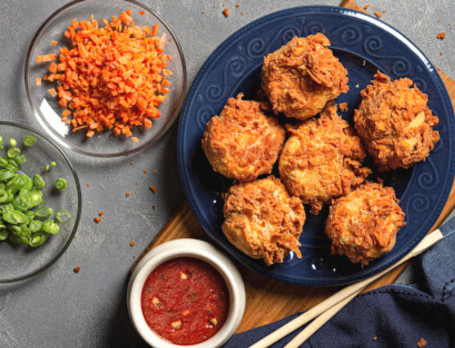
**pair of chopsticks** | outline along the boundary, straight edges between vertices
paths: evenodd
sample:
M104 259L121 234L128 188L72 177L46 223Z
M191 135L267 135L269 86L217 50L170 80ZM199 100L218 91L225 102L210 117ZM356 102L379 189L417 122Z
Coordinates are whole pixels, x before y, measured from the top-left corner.
M316 306L304 313L249 347L250 348L266 348L312 320L314 320L292 340L284 348L297 348L308 339L331 318L369 285L382 276L415 256L420 254L444 238L439 229L438 229L427 235L415 248L404 257L393 265L381 272L344 288Z

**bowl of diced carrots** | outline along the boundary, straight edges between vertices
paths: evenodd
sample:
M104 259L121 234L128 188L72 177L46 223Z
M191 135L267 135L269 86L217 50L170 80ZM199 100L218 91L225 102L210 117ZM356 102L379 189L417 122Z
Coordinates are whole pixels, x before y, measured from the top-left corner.
M71 2L59 9L48 18L37 32L30 45L25 66L25 83L27 96L34 114L40 123L51 137L65 147L86 155L98 157L124 156L143 149L158 140L170 127L177 117L185 97L186 81L186 68L182 51L174 34L161 18L144 6L133 1L119 0L87 0Z

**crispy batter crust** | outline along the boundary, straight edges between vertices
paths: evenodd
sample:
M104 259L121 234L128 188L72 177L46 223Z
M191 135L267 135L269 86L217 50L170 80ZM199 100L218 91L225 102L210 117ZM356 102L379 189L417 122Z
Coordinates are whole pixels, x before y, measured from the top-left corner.
M354 117L355 127L359 135L363 140L367 150L373 158L379 171L384 171L400 167L407 168L425 159L434 147L434 143L439 142L439 133L433 130L434 126L438 124L439 120L427 106L427 95L422 93L416 86L412 87L413 83L410 79L404 78L391 82L388 76L378 72L375 76L375 80L361 92L363 99L359 107L355 112Z
M240 181L251 181L263 174L270 174L281 150L286 136L285 130L275 118L266 116L260 111L258 102L242 100L243 94L239 94L236 99L230 98L220 114L211 118L202 139L202 146L208 159L215 171L229 178L234 178Z
M395 244L396 234L401 227L405 225L404 214L399 205L392 187L384 187L380 184L368 182L347 195L334 201L326 222L325 231L332 241L332 254L346 255L354 263L361 263L363 267L373 260L382 256L390 251Z
M287 116L303 120L315 115L325 107L327 103L333 100L342 93L346 93L349 89L347 71L333 54L332 50L326 47L331 43L323 34L319 33L303 38L295 37L289 42L278 50L265 57L262 72L262 86L276 113L281 112Z
M331 199L350 192L352 188L356 187L362 183L371 172L370 168L362 167L362 163L366 155L360 140L346 121L339 116L336 111L336 105L324 110L319 119L314 118L305 121L296 126L286 126L290 136L286 142L279 160L279 168L280 176L290 193L301 198L304 203L311 205L311 213L317 214L324 204L329 204Z
M225 195L224 215L225 220L222 226L222 230L231 243L246 254L254 258L263 258L267 265L275 263L282 263L284 258L290 251L294 251L300 259L299 238L306 218L304 208L299 198L290 196L279 179L269 175L269 178L257 180L249 183L240 183L231 187Z

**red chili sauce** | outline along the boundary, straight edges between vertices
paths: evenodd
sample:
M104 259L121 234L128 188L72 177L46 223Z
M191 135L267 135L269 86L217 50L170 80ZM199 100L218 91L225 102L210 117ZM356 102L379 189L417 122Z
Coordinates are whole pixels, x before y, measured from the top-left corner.
M182 345L196 344L207 340L217 333L225 322L229 307L229 297L226 285L221 275L210 265L203 261L193 258L178 258L166 262L157 267L149 276L145 282L141 297L141 303L144 316L147 323L154 332L171 343Z

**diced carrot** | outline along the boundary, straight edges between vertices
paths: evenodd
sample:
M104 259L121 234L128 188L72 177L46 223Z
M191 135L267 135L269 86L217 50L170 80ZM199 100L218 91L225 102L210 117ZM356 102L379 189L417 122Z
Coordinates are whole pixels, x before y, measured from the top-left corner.
M48 89L48 92L52 95L50 96L56 97L57 95L57 93L55 89L53 87L52 89Z
M131 137L132 141L136 143L140 141L137 137L132 137L132 139Z
M50 41L50 43L52 46L57 45L58 42L54 40L52 41Z
M48 90L51 95L58 96L58 104L67 109L62 112L62 121L71 125L74 131L86 130L86 137L92 137L98 132L109 129L117 136L121 134L132 137L133 141L138 142L139 138L131 136L133 127L144 126L146 130L152 127L152 119L160 117L159 105L166 100L165 94L169 92L170 82L165 78L172 74L167 68L167 62L173 59L163 51L167 40L166 33L158 38L159 25L155 24L152 28L135 26L131 17L132 11L128 10L113 18L110 22L103 20L104 28L98 28L98 23L91 15L90 20L80 21L74 18L64 34L71 42L72 48L63 47L59 48L59 57L54 53L37 57L37 62L51 62L48 74L42 79L50 82L58 81L58 87Z
M43 56L37 56L37 58L36 62L38 63L42 63L43 61Z
M41 78L36 78L36 86L41 86Z
M139 11L139 13L142 17L145 13L144 11Z

